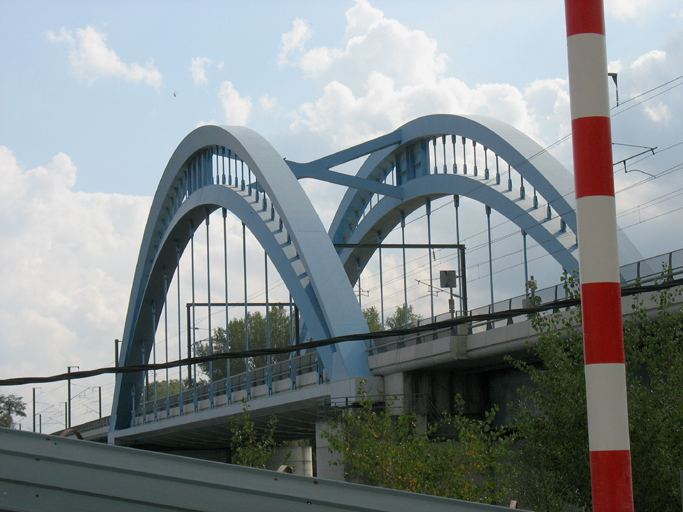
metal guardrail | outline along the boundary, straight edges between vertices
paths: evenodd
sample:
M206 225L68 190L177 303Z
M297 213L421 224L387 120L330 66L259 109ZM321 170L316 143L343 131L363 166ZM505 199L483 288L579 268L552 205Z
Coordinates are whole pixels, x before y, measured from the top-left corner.
M220 463L160 453L0 428L0 489L0 510L52 511L59 508L65 510L135 510L141 512L165 510L180 510L199 512L228 508L234 512L250 512L254 510L325 512L352 510L359 512L411 512L417 510L427 510L435 512L504 512L507 508L400 491Z
M683 274L683 248L649 258L620 267L621 285L627 287L637 285L642 285L653 282L665 274L672 278ZM518 309L528 306L528 295L520 295L514 297L470 310L470 316L507 311ZM565 284L559 284L534 291L534 297L544 304L568 298ZM452 318L449 312L434 317L434 319L429 318L419 321L417 325L424 325ZM491 328L496 326L496 320L472 325L473 329L482 325L486 325ZM509 319L497 322L506 322L511 323Z
M619 267L622 287L630 287L636 285L644 285L655 281L665 274L667 278L672 279L683 274L683 248ZM470 310L468 316L473 316L505 312L517 309L521 309L529 306L529 296L524 295L514 297ZM372 340L370 345L369 354L379 351L386 351L391 345L400 348L418 343L428 335L424 332L414 335ZM566 284L560 284L534 291L533 295L542 305L568 298ZM502 320L489 320L478 322L472 322L469 326L469 332L479 332L497 327L527 320L527 314ZM417 322L418 327L446 320L452 318L451 312L447 312L431 318L422 319ZM434 332L437 336L443 330Z

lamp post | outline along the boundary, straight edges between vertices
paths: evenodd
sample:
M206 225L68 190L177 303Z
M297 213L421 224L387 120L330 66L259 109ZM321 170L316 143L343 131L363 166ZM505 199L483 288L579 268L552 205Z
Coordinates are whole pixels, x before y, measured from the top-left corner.
M98 385L99 397L98 403L99 407L98 406L99 413L99 419L103 418L102 417L102 387Z

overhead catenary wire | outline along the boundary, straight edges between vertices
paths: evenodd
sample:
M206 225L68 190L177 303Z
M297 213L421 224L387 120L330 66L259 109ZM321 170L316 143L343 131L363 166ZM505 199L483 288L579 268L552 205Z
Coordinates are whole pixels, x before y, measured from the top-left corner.
M639 98L654 91L679 80L683 79L683 75L681 75L649 90L639 94L625 101L622 101L618 106L612 107L612 111L613 110ZM645 99L627 108L623 109L615 113L610 117L614 117L631 109L643 103L661 95L679 86L683 85L683 81L667 89Z
M546 152L567 140L571 135L571 133L544 148L533 155L516 164L511 167L516 167ZM621 102L621 106L634 100L680 79L683 78L683 75L662 84L656 87L627 100ZM514 219L507 219L502 222L493 226L493 228L496 228L510 222L514 221ZM410 224L424 217L424 215L420 215L415 217L405 224ZM434 209L436 211L448 205L448 203ZM483 181L480 186L484 186L484 185L492 180ZM656 178L650 178L647 180L643 180L639 183L643 183ZM504 238L500 238L493 240L494 244ZM653 97L648 98L637 104L640 104L656 96L651 96ZM474 247L473 250L475 250L485 244L480 244L480 246ZM658 177L666 174L663 172L655 177ZM470 238L482 233L474 233ZM674 167L672 172L679 169L678 167ZM261 294L264 292L261 290L256 294ZM662 91L660 94L666 92L671 89L667 89L666 91ZM673 146L668 147L661 151L663 151ZM471 265L470 268L474 268Z
M638 98L647 94L676 81L683 79L683 75L679 76L661 84L649 90L632 97L624 101L621 101L620 106L630 102ZM616 106L611 108L614 109L618 107Z

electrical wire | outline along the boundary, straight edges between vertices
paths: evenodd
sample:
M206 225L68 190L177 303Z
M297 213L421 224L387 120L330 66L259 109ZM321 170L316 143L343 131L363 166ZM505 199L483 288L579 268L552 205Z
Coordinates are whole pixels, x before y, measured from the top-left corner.
M163 369L222 360L281 354L321 347L351 341L368 340L416 334L422 332L442 329L473 322L481 322L501 320L526 315L531 315L551 310L574 307L581 304L580 298L568 298L554 301L531 307L512 309L505 311L453 318L421 326L369 333L361 333L302 343L298 345L277 348L248 350L229 353L221 353L199 357L188 358L165 363L136 365L113 367L106 367L93 370L80 371L44 377L23 377L0 380L0 386L11 386L81 379L104 374L121 374ZM629 296L683 286L683 278L650 285L628 287L621 290L621 296Z
M639 94L625 101L621 102L619 106L612 107L611 111L621 106L647 94L679 80L683 78L683 75L681 75L649 90ZM683 82L673 86L668 89L650 97L645 99L638 103L620 111L611 116L614 117L637 106L664 93L669 91L674 88L683 85Z

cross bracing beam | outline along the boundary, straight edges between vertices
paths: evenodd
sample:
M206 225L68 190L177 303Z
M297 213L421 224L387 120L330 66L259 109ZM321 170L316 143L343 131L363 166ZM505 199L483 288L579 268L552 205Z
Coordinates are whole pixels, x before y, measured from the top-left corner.
M400 129L391 133L338 152L308 163L299 163L291 161L286 162L297 178L312 178L353 188L393 197L401 198L403 193L401 188L374 180L365 178L358 175L354 176L332 171L331 168L367 155L375 153L388 147L392 147L401 144L402 134Z
M287 163L293 171L297 178L304 177L312 177L315 172L320 169L328 169L370 154L385 148L401 144L402 140L402 131L399 129L388 134L357 145L307 163L300 163L289 161Z

